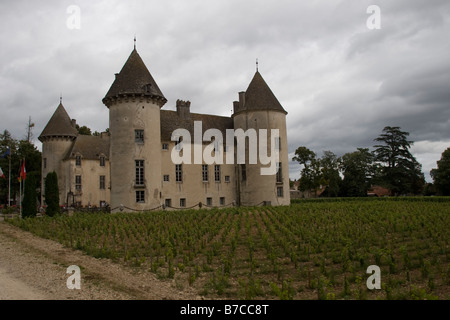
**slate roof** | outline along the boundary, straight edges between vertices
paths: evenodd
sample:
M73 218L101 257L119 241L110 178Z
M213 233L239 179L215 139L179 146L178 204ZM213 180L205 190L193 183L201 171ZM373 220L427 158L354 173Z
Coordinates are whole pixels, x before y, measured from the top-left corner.
M202 135L206 130L214 128L219 129L222 133L225 142L226 129L233 129L233 121L231 117L218 116L205 114L191 113L189 114L189 118L183 118L178 115L177 111L165 110L160 110L161 140L164 141L171 141L172 132L179 128L187 129L190 132L192 141L193 143L194 135L194 121L202 121Z
M102 137L98 136L78 135L71 149L66 156L64 160L70 159L74 159L78 154L82 156L83 159L87 159L94 160L98 159L102 154L107 159L109 158L109 154L110 142L109 136L105 135Z
M73 127L71 118L70 118L61 102L52 116L44 129L38 139L42 142L45 138L58 136L71 137L75 138L79 134L75 127Z
M238 113L245 111L268 110L274 110L284 112L286 115L287 113L281 105L259 72L258 70L254 76L247 89L245 93L245 103L242 109L239 109Z
M108 105L109 99L125 95L129 95L146 96L156 98L162 103L161 107L167 100L159 88L137 51L134 49L129 56L120 73L116 74L115 80L103 100L104 104Z

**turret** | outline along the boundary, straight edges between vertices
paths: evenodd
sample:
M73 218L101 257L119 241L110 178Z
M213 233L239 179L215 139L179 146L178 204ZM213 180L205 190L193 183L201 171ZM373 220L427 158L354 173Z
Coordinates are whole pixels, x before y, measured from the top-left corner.
M63 166L63 160L69 151L73 144L73 142L76 138L78 133L75 125L75 121L70 118L61 102L60 103L53 115L38 138L42 143L42 186L44 189L44 179L49 172L54 171L57 173L58 181L58 185L60 193L60 204L64 204L65 200L66 189L70 189L70 182L66 176L66 173ZM43 191L41 196L44 197Z
M290 203L289 184L289 173L287 145L286 112L277 99L259 72L257 71L245 92L239 92L239 101L234 101L233 106L234 112L232 116L235 130L241 127L246 133L249 129L256 130L258 137L258 162L254 164L249 162L249 146L247 142L246 146L245 155L245 164L237 166L239 174L237 187L239 198L239 204L245 206L263 203L277 205L287 205ZM263 165L260 161L261 152L259 143L261 138L261 133L260 129L267 129L267 150L262 154L270 156L272 148L279 151L279 155L276 166L276 173L272 174L263 174L261 169L269 167L269 165ZM278 129L279 139L272 139L271 134L271 129Z
M167 101L140 56L134 48L122 69L115 77L114 81L106 95L103 99L103 103L109 108L110 148L111 180L111 207L115 212L121 208L129 211L150 209L160 205L161 175L161 161L160 146L161 142L160 121L160 109Z

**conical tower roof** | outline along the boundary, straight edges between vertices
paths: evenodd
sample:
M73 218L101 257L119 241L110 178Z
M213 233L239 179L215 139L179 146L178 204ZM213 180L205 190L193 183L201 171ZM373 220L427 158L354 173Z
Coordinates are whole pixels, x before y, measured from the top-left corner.
M111 101L117 98L129 95L150 97L159 102L160 106L164 105L167 100L164 96L135 48L134 48L122 69L116 76L115 80L106 95L102 100L104 104L108 106Z
M245 93L245 103L243 107L244 108L238 111L242 111L271 110L280 111L288 114L281 105L259 72L257 70Z
M38 139L42 142L45 138L56 137L63 137L76 138L78 133L75 127L73 126L72 121L61 102L60 103L56 110L49 121L44 129Z

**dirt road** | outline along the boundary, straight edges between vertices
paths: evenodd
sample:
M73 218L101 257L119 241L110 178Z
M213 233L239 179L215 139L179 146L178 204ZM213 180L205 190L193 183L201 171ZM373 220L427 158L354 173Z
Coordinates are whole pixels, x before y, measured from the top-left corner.
M172 300L201 299L190 287L179 291L172 281L161 281L152 274L145 271L138 271L118 264L106 259L97 259L86 255L79 251L64 247L60 244L53 241L37 237L8 224L0 220L0 299L65 300L69 299L94 300L144 300L148 299L157 300L165 299ZM72 265L80 266L81 272L81 289L67 289L67 279L72 275L67 273L67 268Z

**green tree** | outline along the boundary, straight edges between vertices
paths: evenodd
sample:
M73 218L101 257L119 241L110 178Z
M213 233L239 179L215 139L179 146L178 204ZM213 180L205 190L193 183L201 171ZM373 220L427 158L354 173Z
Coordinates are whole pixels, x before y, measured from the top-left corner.
M301 146L296 149L294 157L292 159L302 165L303 165L303 169L301 170L299 182L299 191L312 191L316 193L320 185L321 172L320 167L320 161L316 158L316 154L308 148Z
M76 129L77 129L79 134L82 135L92 135L91 129L86 126L82 126L76 125Z
M24 195L22 203L22 215L25 219L25 217L32 217L36 216L37 208L37 194L36 190L37 186L36 174L37 173L33 172L26 175Z
M400 127L392 127L388 126L383 129L383 133L373 141L384 143L373 146L377 149L374 150L375 160L381 163L382 165L378 178L382 185L390 189L394 195L413 193L417 194L421 192L425 181L423 174L421 171L421 166L410 152L409 150L414 141L407 140L409 133L401 130Z
M341 182L341 178L339 172L339 167L340 159L333 152L329 151L324 151L324 154L322 158L320 158L321 173L320 184L326 186L323 196L332 197L336 197L339 195L339 191Z
M45 201L47 205L46 215L53 216L60 213L59 200L59 195L58 180L56 172L52 171L47 174L45 181Z
M374 157L368 148L358 148L356 151L344 154L340 164L340 168L344 177L342 181L340 193L341 196L358 197L362 197L367 196L367 192L370 186L371 179L374 174L374 165L373 163Z
M450 196L450 146L442 153L441 158L437 163L437 168L430 171L431 176L433 179L434 184L437 191L440 195Z

